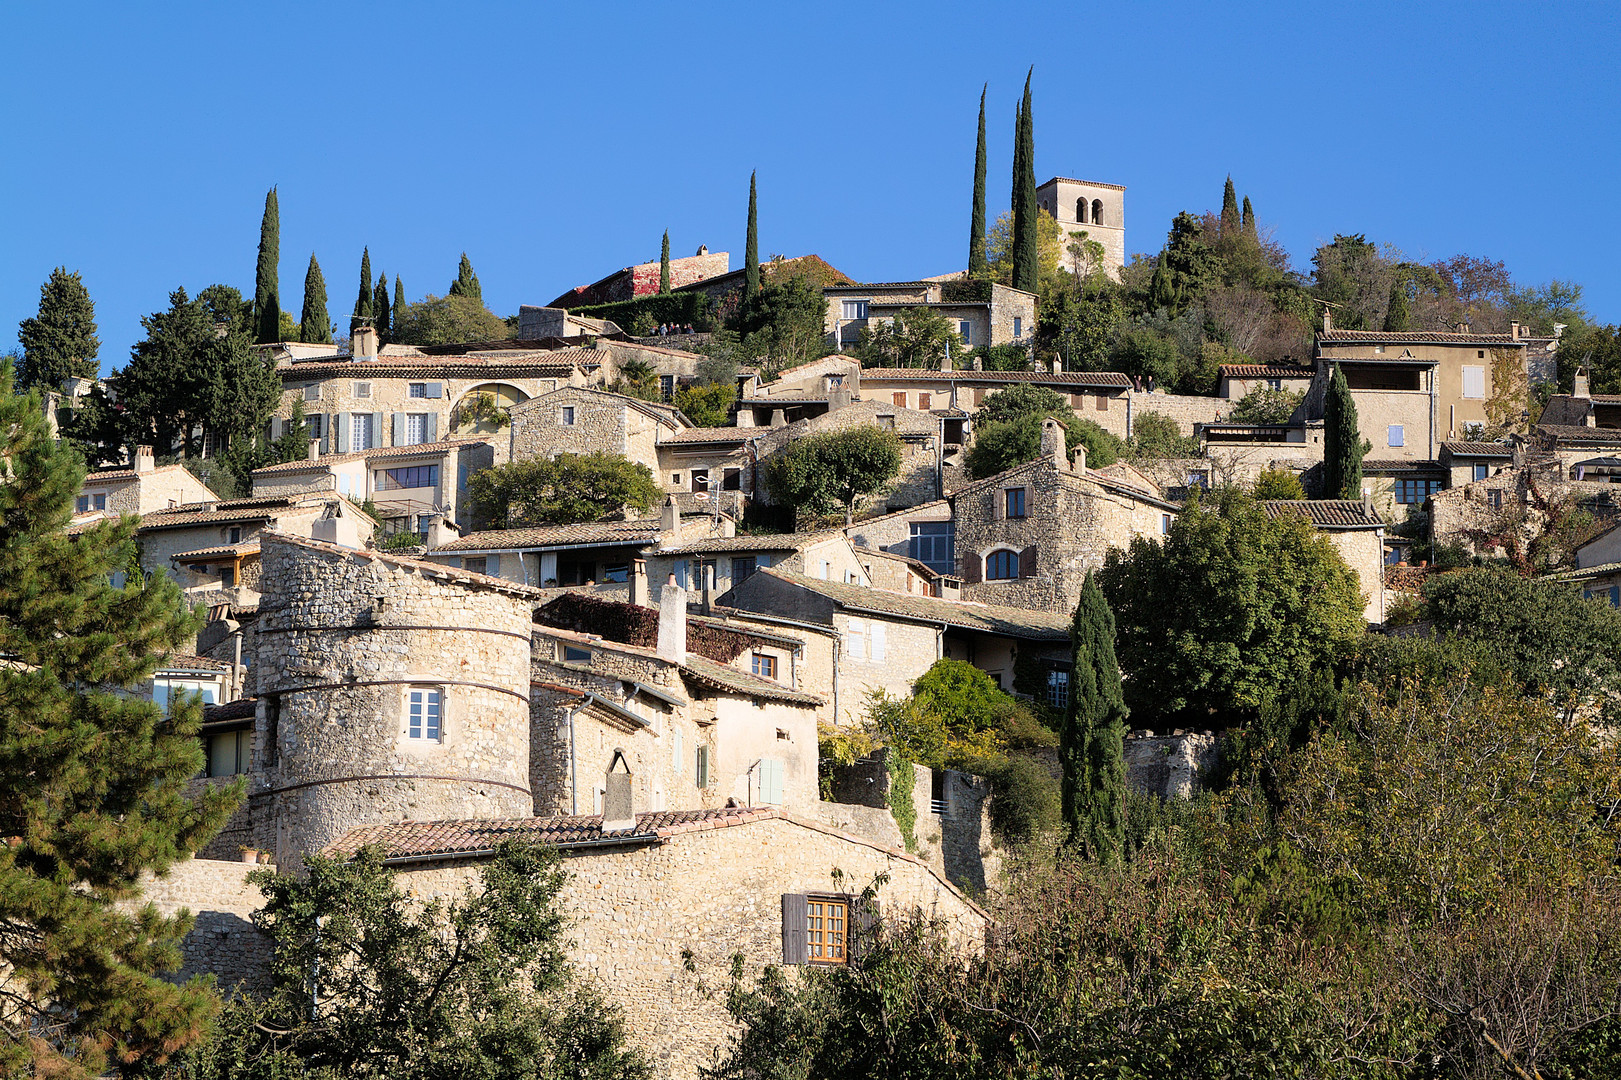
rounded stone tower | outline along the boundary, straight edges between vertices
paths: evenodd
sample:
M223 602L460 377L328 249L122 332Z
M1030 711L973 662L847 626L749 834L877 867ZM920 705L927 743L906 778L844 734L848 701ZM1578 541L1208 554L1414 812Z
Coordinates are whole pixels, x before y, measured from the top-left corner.
M358 826L413 820L528 818L534 813L528 775L531 600L523 587L421 561L267 533L261 537L262 589L255 643L258 708L251 810L256 841L287 867Z

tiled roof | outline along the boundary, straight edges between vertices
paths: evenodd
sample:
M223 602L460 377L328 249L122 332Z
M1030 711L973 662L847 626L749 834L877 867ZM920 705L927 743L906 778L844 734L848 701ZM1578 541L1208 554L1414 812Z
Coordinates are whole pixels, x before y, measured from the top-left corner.
M1616 404L1621 403L1621 394L1591 394L1590 396L1592 401L1605 404Z
M1569 570L1544 576L1544 580L1553 581L1577 581L1617 574L1621 574L1621 563L1612 562L1574 570Z
M378 379L470 377L475 378L496 375L566 378L578 367L595 367L601 364L602 354L594 349L568 348L556 350L514 350L483 355L463 355L451 357L421 356L382 357L356 361L323 360L288 363L278 366L278 373L285 384L331 378Z
M1088 186L1121 191L1126 190L1125 186L1116 184L1064 177L1055 176L1037 188L1044 187L1055 182L1064 182L1082 184Z
M375 460L442 455L460 448L489 442L479 438L461 438L434 442L322 455L314 459L302 458L253 470L252 476L272 475L305 471L322 471L334 465L361 460Z
M741 443L760 435L769 429L728 427L697 427L681 430L658 441L660 446L673 443L706 443L729 442Z
M143 476L151 476L185 469L183 464L174 464L165 466L159 466L145 473L139 473L132 468L127 468L100 470L89 472L85 480L85 484L126 481Z
M608 543L640 544L653 543L660 529L659 518L591 522L563 525L481 531L469 534L435 549L433 553L509 549Z
M1124 389L1130 388L1132 382L1126 375L1115 372L1065 372L1061 373L1026 371L984 371L964 370L942 371L935 369L911 368L869 368L862 371L862 382L904 381L911 380L969 383L1044 383L1087 386L1099 386Z
M1384 524L1377 514L1359 500L1263 500L1261 504L1269 516L1275 519L1287 516L1302 517L1315 527L1325 529L1368 529L1380 527Z
M1219 374L1233 378L1310 378L1315 375L1314 367L1276 364L1219 364Z
M815 544L842 536L842 529L784 534L744 534L698 540L659 548L654 553L661 555L678 555L733 551L798 551Z
M1396 344L1413 343L1437 343L1460 344L1471 343L1522 344L1508 334L1443 331L1399 331L1395 332L1336 329L1316 333L1319 340L1333 342L1360 342Z
M258 540L254 540L236 545L226 545L179 553L171 556L171 561L179 562L186 561L196 561L212 558L245 556L259 553L260 547Z
M182 508L152 512L141 517L140 532L162 529L185 527L201 524L215 523L267 521L273 518L277 511L287 509L294 505L291 499L280 501L278 505L249 507L238 509L216 509L211 511L197 510L189 511Z
M1453 456L1478 457L1512 457L1512 448L1504 443L1491 442L1447 441L1440 444L1440 448Z
M678 834L726 827L778 816L774 808L727 808L710 810L659 811L637 814L635 828L609 833L602 831L602 815L541 818L414 822L368 826L352 830L324 850L328 855L349 855L371 845L381 846L387 858L406 859L489 852L508 838L561 847L585 846L598 843L653 842Z
M1621 429L1595 428L1567 425L1547 425L1539 424L1534 429L1536 433L1552 437L1560 441L1570 443L1621 444Z
M1045 458L1038 458L998 473L961 486L949 493L952 500L972 490L999 485L1018 475L1052 467L1059 476L1078 482L1095 484L1111 492L1151 503L1163 509L1180 510L1179 506L1165 501L1160 494L1146 490L1138 482L1111 474L1106 470L1089 469L1083 474L1070 471L1059 471Z
M804 705L821 705L825 700L816 695L800 692L689 651L685 663L680 664L683 675L716 689L741 695Z
M509 407L509 413L518 415L546 405L551 398L571 392L615 400L623 406L646 415L657 422L678 427L680 419L684 419L680 411L673 406L647 401L597 387L585 387L565 386L539 394Z
M1037 640L1068 640L1070 619L1065 615L966 601L958 601L907 594L819 579L802 574L773 568L765 568L758 571L827 597L845 609L887 615L983 632Z
M205 673L217 673L229 671L230 665L204 657L188 654L169 654L156 667L156 671L181 671Z
M528 599L543 599L547 594L541 590L501 578L454 568L422 559L389 553L374 549L355 549L302 537L268 530L260 534L261 544L266 541L286 543L325 553L367 560L416 571L428 577L470 585L490 588Z
M926 290L937 283L921 280L911 281L858 283L824 286L824 292L833 291L867 290L882 289L897 289L902 288Z
M254 718L256 711L257 699L250 697L215 705L204 705L203 724L210 724Z
M1363 472L1390 473L1427 472L1444 472L1443 467L1436 461L1420 459L1364 459L1362 463Z

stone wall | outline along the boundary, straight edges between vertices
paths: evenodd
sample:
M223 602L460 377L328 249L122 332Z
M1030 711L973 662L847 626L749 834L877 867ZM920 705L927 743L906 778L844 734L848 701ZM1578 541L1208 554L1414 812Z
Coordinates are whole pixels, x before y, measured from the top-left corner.
M214 501L219 498L181 464L151 468L128 478L126 470L106 470L107 473L125 473L117 479L98 480L96 472L88 474L81 492L89 495L103 494L107 495L105 509L109 514L144 514L185 504Z
M1195 424L1210 423L1225 419L1231 411L1232 403L1219 397L1198 395L1181 395L1158 391L1150 393L1132 394L1133 425L1144 413L1152 412L1166 416L1176 421L1182 435L1193 435Z
M581 454L600 452L657 467L656 445L663 425L619 395L585 388L567 387L531 399L511 408L510 461L548 458L562 452ZM562 409L573 408L573 424L563 424Z
M195 925L182 944L182 968L171 977L180 983L197 974L214 974L222 991L243 984L252 989L267 988L272 951L270 939L252 926L251 914L263 906L264 897L260 889L246 880L248 874L261 867L240 862L195 858L174 864L164 876L142 875L139 898L118 905L129 912L150 901L162 915L171 916L184 909L195 917Z
M1015 344L1025 346L1033 345L1037 323L1037 297L1031 293L992 283L992 297L989 309L989 336L991 345ZM1015 319L1019 322L1018 332L1015 336ZM975 340L974 345L984 344L983 340Z
M912 507L902 511L889 513L857 521L845 529L845 533L854 545L888 552L892 554L910 556L911 525L915 523L929 523L948 522L952 520L952 510L949 501L939 500Z
M1158 736L1146 731L1132 731L1124 742L1128 782L1133 789L1169 799L1188 799L1206 785L1201 778L1209 775L1220 763L1219 737L1209 732L1193 734L1177 733L1167 736Z

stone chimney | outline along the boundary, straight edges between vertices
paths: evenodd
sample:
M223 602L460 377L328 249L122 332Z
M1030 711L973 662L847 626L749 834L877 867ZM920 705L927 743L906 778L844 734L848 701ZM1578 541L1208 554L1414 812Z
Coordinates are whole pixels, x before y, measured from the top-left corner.
M661 509L659 529L661 533L668 534L671 540L679 538L680 514L674 495L670 495Z
M155 468L155 460L153 447L148 445L136 446L133 464L134 471L138 474L151 473Z
M937 596L942 599L955 600L961 600L962 579L954 576L946 575L936 579Z
M1591 397L1589 376L1586 368L1578 368L1573 381L1573 397L1586 398Z
M605 777L603 811L601 827L603 834L633 830L636 826L633 798L633 779L622 751L617 747Z
M983 367L982 358L976 355L972 361L972 371L981 371Z
M630 604L644 608L650 607L649 596L649 584L645 559L632 559L630 579Z
M1323 333L1326 335L1333 330L1331 309L1325 304L1323 311L1322 322Z
M320 455L321 438L313 438L309 440L308 459L314 461L318 459Z
M679 664L685 663L687 654L687 609L686 590L678 584L673 572L662 587L658 612L657 655L667 662Z
M1522 335L1522 325L1517 321L1511 321L1510 328L1511 339L1516 341L1520 340Z
M1065 443L1064 430L1057 420L1048 416L1042 421L1041 442L1041 456L1052 462L1061 471L1066 471L1069 464Z
M373 327L363 325L351 332L351 361L375 359L377 354L377 332Z
M1087 474L1087 446L1083 443L1077 446L1073 454L1072 471L1077 474L1083 476Z
M829 392L829 411L836 411L851 404L852 394L849 389L841 388Z
M950 372L954 370L949 348L948 347L942 358L940 370L943 372Z
M362 548L361 523L358 515L346 509L342 503L335 501L321 517L311 524L311 538L318 541L344 547L358 549Z
M458 538L461 534L446 520L446 514L441 510L428 517L428 526L426 532L426 547L430 550L436 549Z

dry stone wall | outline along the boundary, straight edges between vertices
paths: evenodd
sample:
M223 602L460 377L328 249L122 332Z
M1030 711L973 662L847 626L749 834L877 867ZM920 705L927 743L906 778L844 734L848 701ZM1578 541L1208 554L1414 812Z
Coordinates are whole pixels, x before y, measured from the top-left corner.
M251 915L265 903L261 890L247 881L247 875L260 867L240 862L195 858L177 863L163 876L142 875L139 898L119 905L130 912L149 901L162 915L172 916L185 909L195 917L195 925L182 944L182 968L171 977L180 983L198 974L214 974L222 990L240 985L261 990L267 985L272 953L270 939L252 926Z

